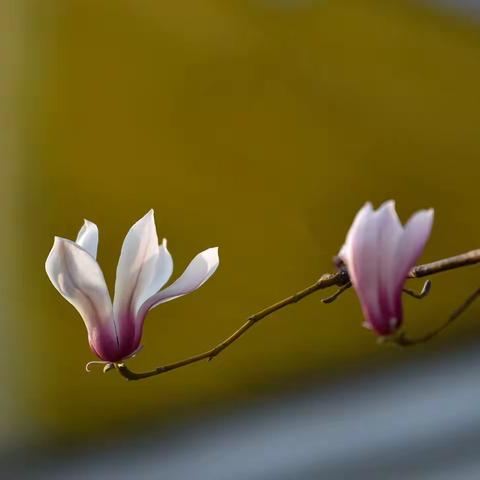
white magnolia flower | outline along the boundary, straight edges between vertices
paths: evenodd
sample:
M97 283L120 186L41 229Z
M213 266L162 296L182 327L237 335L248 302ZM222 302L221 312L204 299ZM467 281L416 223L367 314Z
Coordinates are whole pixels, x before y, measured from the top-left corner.
M55 237L54 244L46 262L46 271L55 288L76 308L82 317L87 328L89 343L94 353L105 362L119 362L135 354L140 347L144 321L149 310L161 304L194 291L207 281L219 265L218 248L210 248L200 253L194 258L180 277L168 287L162 290L172 274L173 262L165 240L159 245L154 219L154 214L152 209L130 229L124 241L117 269L113 306L103 274L96 260L98 241L98 227L87 220L81 229L75 242L63 238Z

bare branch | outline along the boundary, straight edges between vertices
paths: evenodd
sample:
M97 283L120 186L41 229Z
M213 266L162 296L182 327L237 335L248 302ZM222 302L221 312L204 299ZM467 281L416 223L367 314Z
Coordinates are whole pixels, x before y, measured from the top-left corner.
M203 360L211 360L233 343L245 333L256 323L267 316L289 305L296 303L302 299L318 290L330 287L336 285L340 286L345 284L345 277L348 278L347 270L342 270L334 274L325 274L316 282L310 286L264 309L249 317L247 321L236 331L229 337L210 350L183 360L162 366L150 371L139 373L132 372L124 363L117 363L115 366L121 375L129 380L139 380L167 372Z
M397 336L392 337L391 339L385 337L384 342L389 343L393 343L402 347L413 346L429 341L450 326L462 313L464 313L475 300L480 297L480 288L474 292L464 301L460 307L455 310L441 326L429 333L417 339L410 339L406 337L404 332L402 332Z
M420 278L445 271L462 267L476 264L480 262L480 249L476 249L456 256L425 264L413 267L408 276L410 278Z
M326 304L329 304L334 302L341 294L347 290L352 287L352 283L348 282L347 284L338 289L335 293L328 297L322 299L321 301Z
M306 288L264 309L249 317L243 325L229 337L208 351L173 363L162 366L150 371L138 373L132 371L123 363L115 363L115 367L122 376L129 380L138 380L161 374L176 369L204 360L211 360L237 340L259 321L277 311L297 302L319 290L334 286L342 287L333 295L325 299L325 303L331 303L344 291L350 287L350 278L344 265L338 264L340 268L336 273L323 275L318 281ZM434 262L413 267L407 278L418 278L435 274L452 269L480 263L480 248L466 253ZM457 318L474 300L480 294L477 290L474 297L453 314L446 324L427 336L414 342L400 336L395 343L404 346L426 341L439 333ZM427 294L430 287L427 281L420 295L427 290ZM389 342L395 341L394 339L383 339ZM408 293L419 294L409 291Z
M418 293L412 290L404 288L403 292L412 297L418 299L422 299L428 295L431 289L431 281L427 280L424 284L420 293Z

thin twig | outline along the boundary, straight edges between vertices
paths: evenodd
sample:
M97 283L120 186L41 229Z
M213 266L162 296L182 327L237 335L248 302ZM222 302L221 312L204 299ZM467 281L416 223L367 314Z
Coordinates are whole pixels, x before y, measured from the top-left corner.
M412 297L418 299L422 299L428 295L431 289L431 285L432 285L430 280L426 280L424 284L421 291L418 293L412 290L405 288L404 287L403 292Z
M336 285L344 285L348 276L346 270L342 270L334 274L325 274L316 282L312 285L264 309L249 317L247 321L236 331L229 337L211 349L205 352L180 361L162 366L150 371L139 373L132 372L124 363L120 363L114 364L120 374L129 380L138 380L150 377L192 364L206 359L211 360L238 339L256 323L267 316L283 308L288 305L295 303L318 290L330 287Z
M336 292L328 297L321 299L322 303L328 304L332 303L343 293L347 290L352 287L352 283L348 281L348 283L339 288Z
M461 314L466 311L471 304L480 296L480 288L474 292L463 302L461 306L454 311L442 325L433 331L417 339L408 339L403 332L391 339L384 339L388 343L393 343L402 347L417 345L429 341L450 326Z
M347 270L342 266L338 272L331 274L325 274L316 282L310 286L250 316L244 324L229 337L211 349L203 353L187 358L183 360L162 366L150 371L138 373L132 371L123 363L116 363L115 367L122 376L129 380L139 380L164 373L204 360L211 360L237 340L260 320L285 307L297 302L319 290L333 286L344 287L351 283ZM463 254L434 262L413 267L407 278L418 278L435 274L452 269L480 263L480 248ZM433 336L439 333L434 331Z

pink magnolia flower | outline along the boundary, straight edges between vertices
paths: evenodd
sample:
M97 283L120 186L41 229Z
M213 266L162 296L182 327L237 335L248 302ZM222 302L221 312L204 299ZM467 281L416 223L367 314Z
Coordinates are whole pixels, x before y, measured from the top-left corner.
M120 361L134 355L140 349L144 320L148 311L160 304L190 293L200 287L215 271L219 263L218 248L210 248L197 255L178 279L166 288L161 290L171 276L173 269L173 260L167 249L166 240L159 245L154 219L154 214L152 209L130 229L124 241L117 269L113 306L103 274L96 260L98 241L98 227L94 224L86 220L75 242L63 238L55 237L54 244L46 262L46 271L51 281L60 294L74 306L82 317L87 329L90 347L99 358L107 363Z
M347 268L353 285L359 297L365 319L364 326L373 330L381 336L389 336L396 332L402 324L402 292L409 270L413 267L420 256L430 235L433 221L433 209L415 212L403 228L397 215L393 201L387 201L376 212L368 202L357 214L347 236L346 241L339 254Z

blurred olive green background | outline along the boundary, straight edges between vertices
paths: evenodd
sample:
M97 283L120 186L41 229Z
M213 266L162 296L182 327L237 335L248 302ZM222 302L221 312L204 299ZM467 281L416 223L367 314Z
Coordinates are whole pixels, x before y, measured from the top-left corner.
M320 293L263 321L212 363L199 364L143 382L127 383L115 373L84 373L84 364L92 359L83 324L75 310L54 290L43 269L54 235L74 238L85 217L97 223L100 229L99 261L112 291L116 264L125 233L138 218L154 207L159 235L167 237L178 275L196 252L218 244L222 261L216 275L195 294L159 307L147 316L143 352L128 364L138 371L206 350L238 327L248 315L315 281L323 273L332 269L331 259L341 245L354 214L367 199L377 203L394 197L403 221L417 208L436 207L434 233L422 260L428 261L479 247L480 103L480 33L477 26L405 1L329 1L293 2L222 0L149 1L49 0L15 3L9 48L15 104L9 111L17 128L5 161L5 209L6 251L3 349L8 426L13 438L49 440L118 434L150 421L163 422L189 412L211 413L223 402L247 401L262 395L299 388L304 381L323 381L352 372L360 365L377 366L418 354L378 347L372 334L361 328L361 313L353 291L331 306L322 305ZM478 267L435 277L431 296L423 302L405 298L407 327L414 335L439 324L479 283ZM457 345L464 337L480 334L477 308L439 339L419 350Z

